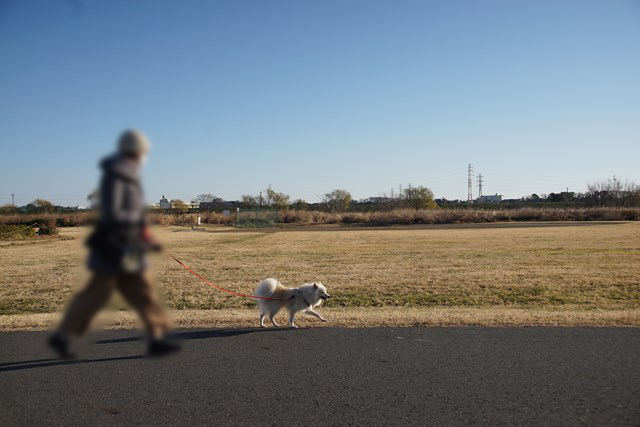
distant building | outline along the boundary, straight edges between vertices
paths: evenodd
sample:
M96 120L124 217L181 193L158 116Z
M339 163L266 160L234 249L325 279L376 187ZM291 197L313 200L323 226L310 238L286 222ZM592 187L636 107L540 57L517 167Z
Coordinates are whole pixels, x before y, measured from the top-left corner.
M485 195L481 196L476 199L476 203L498 203L502 201L502 195L494 194L496 195Z
M391 201L395 200L394 198L377 196L375 197L371 197L364 199L360 200L358 203L362 204L371 205L379 205L391 202Z
M172 207L171 200L166 198L164 195L163 195L159 202L159 207L162 209L171 209Z
M211 211L215 210L235 208L238 202L230 201L226 201L222 199L217 199L210 202L199 202L199 211Z

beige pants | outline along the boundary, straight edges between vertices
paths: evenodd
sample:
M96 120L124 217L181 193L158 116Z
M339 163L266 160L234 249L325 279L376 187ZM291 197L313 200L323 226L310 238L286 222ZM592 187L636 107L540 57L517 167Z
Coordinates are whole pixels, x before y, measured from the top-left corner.
M159 302L152 283L147 275L143 273L135 274L95 274L84 289L75 296L67 310L59 330L64 335L81 335L86 332L94 316L108 301L114 288L117 288L127 301L140 315L150 336L156 338L161 337L170 327L170 323L166 314Z

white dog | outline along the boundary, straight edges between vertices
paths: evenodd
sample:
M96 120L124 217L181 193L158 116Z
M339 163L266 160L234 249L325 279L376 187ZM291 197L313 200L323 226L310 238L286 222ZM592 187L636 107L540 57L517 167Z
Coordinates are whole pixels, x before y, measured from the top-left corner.
M310 283L306 283L297 288L289 288L284 286L277 280L272 278L268 278L259 283L254 295L262 297L272 298L275 300L266 300L258 299L260 326L265 328L264 318L268 315L273 325L279 327L274 318L282 307L286 307L289 312L289 326L293 328L297 328L294 321L296 313L301 312L314 316L326 323L326 320L313 309L320 306L323 300L326 300L331 297L327 292L325 287L319 282Z

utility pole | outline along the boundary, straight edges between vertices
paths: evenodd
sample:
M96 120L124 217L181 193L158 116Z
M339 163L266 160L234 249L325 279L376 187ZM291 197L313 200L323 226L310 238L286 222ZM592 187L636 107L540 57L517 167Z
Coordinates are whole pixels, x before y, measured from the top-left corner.
M482 174L478 174L477 183L478 181L478 198L481 198L483 193L482 194L483 184L483 176Z
M13 193L11 194L12 198L12 205L15 206L15 194Z
M468 201L467 199L468 204L472 204L473 202L473 196L472 192L473 182L473 168L471 164L469 162L468 167Z

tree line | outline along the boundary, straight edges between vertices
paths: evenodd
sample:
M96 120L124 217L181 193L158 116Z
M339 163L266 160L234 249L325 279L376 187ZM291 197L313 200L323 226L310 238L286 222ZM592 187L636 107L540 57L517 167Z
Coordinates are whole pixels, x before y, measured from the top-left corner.
M291 200L290 196L282 192L275 191L271 186L256 195L243 194L239 201L229 202L210 194L201 194L194 199L196 205L214 210L233 206L245 209L268 209L283 210L287 209L304 210L318 210L334 213L353 211L379 211L408 208L415 210L464 207L468 206L466 201L451 201L444 199L434 199L434 194L427 186L409 186L395 197L381 196L355 201L348 190L339 189L323 194L319 202L311 203L301 199ZM640 186L634 182L613 177L607 180L590 183L585 193L566 192L552 193L545 195L532 194L521 199L503 200L503 202L487 204L493 207L514 208L527 206L531 207L552 205L570 207L640 207ZM19 207L9 204L0 206L0 214L27 213L48 213L65 209L47 200L39 198L25 206ZM191 210L193 205L178 199L171 200L172 210L184 212ZM86 198L93 206L98 204L99 194L94 191Z
M258 195L243 195L239 203L239 207L248 209L265 208L271 208L280 210L284 209L309 210L320 210L333 213L345 212L353 209L354 205L365 204L369 202L354 201L350 192L344 189L336 189L323 195L320 202L316 203L309 203L303 199L290 200L290 196L280 192L275 191L269 186L266 190ZM401 193L400 197L394 199L394 204L396 208L411 208L416 210L437 208L433 193L429 188L421 186L414 187L410 186Z

